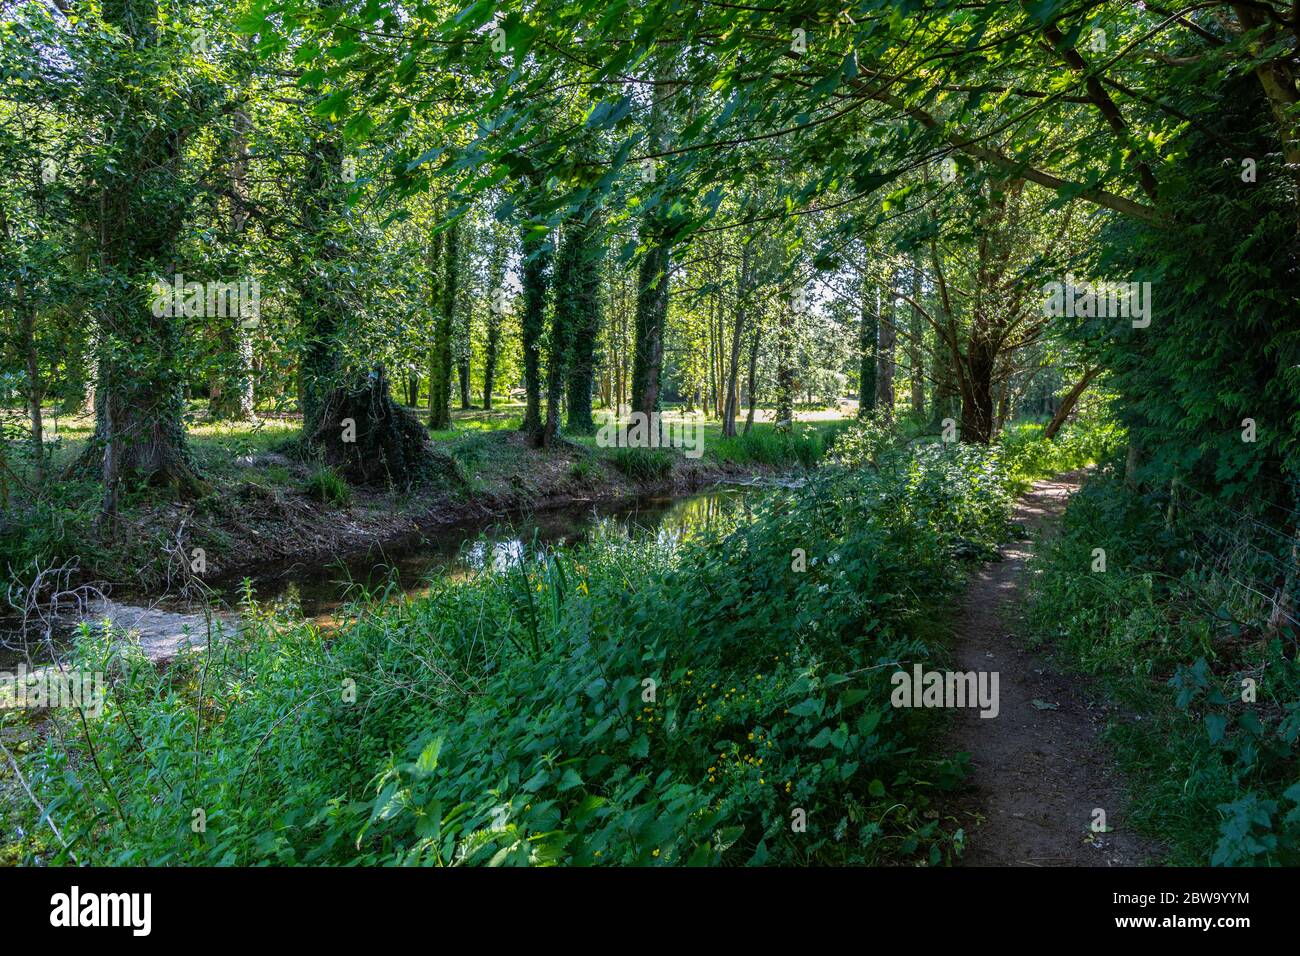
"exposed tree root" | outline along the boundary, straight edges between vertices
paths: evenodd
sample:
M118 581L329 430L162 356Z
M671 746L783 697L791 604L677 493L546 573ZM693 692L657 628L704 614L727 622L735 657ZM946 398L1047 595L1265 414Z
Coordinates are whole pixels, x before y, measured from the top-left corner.
M372 372L360 385L335 387L326 397L315 427L304 439L305 450L319 457L348 481L358 485L390 484L408 486L438 475L455 474L449 456L435 450L423 425L391 399L386 374L379 369Z

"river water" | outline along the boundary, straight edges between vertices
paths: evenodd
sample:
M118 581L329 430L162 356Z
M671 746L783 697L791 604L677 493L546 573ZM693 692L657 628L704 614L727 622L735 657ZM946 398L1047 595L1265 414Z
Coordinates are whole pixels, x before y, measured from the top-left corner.
M365 554L323 564L287 563L250 581L255 599L262 604L280 603L296 606L303 616L325 626L333 622L336 612L364 588L375 594L392 584L403 593L415 595L427 590L431 578L439 574L467 575L491 562L499 567L552 546L579 544L601 524L603 533L618 532L632 537L648 534L674 536L708 526L723 517L746 509L769 489L747 485L725 485L680 497L649 497L609 504L569 506L514 519L464 523L443 527L396 547L377 547ZM0 619L0 671L10 670L26 659L41 665L60 655L73 633L71 623L55 632L53 645L35 638L24 650L24 637L15 619ZM218 598L229 607L238 607L243 591L243 583L231 580L218 588ZM123 603L155 606L180 613L196 610L172 599L122 599Z
M442 573L461 576L481 569L489 563L499 567L551 546L581 544L599 524L633 537L648 534L673 536L708 526L726 516L748 509L766 489L749 486L723 486L681 497L649 497L612 504L576 506L549 510L532 516L447 526L399 548L376 548L362 556L321 566L287 565L278 574L252 582L258 602L295 602L304 616L326 624L338 608L362 589L378 592L392 581L402 593L417 594L425 590L432 576ZM241 586L233 582L223 590L223 598L232 605L239 602Z

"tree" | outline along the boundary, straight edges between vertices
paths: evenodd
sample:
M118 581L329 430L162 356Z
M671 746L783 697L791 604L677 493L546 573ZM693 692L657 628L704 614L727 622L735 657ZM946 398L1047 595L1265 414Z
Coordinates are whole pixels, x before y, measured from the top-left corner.
M568 324L571 357L568 364L566 429L573 434L590 434L596 431L592 416L592 398L595 370L595 348L601 328L602 305L601 301L602 269L604 255L603 218L599 209L586 207L571 224L572 235L565 242L570 263L557 280L556 314L564 310L570 313L564 324Z
M81 89L86 117L103 131L103 147L88 155L80 211L102 284L96 303L97 351L96 429L88 455L102 458L103 514L116 515L120 485L125 476L171 485L193 495L206 489L188 453L184 428L183 374L178 361L181 328L178 319L196 310L153 293L157 268L173 263L196 186L182 160L181 145L208 116L215 90L175 65L185 63L181 36L161 21L156 0L122 0L101 8L102 24L123 38L122 44L108 42L109 32L83 33L86 79Z
M484 353L483 406L484 410L491 410L500 345L502 321L505 308L505 291L504 287L505 265L508 248L507 232L493 224L489 240L490 246L488 269L488 312L486 326L486 347Z
M430 350L429 380L430 384L429 426L433 431L451 429L450 396L452 387L453 341L460 269L460 243L461 223L454 220L447 230L441 259L442 277L435 294L436 324Z
M541 398L541 341L544 333L550 287L552 251L548 230L543 226L533 223L522 227L522 304L521 325L526 403L521 429L535 443L540 444L542 439Z
M868 282L864 271L859 342L859 418L867 418L878 405L878 343L880 323L880 294L878 288Z
M639 266L634 331L635 347L631 388L633 409L647 415L659 410L665 326L668 314L671 279L671 253L674 225L671 209L665 211L661 205L650 205L639 226L639 243L643 251ZM647 139L651 153L663 150L667 141L666 131L670 121L670 100L674 91L674 85L666 80L666 73L660 75L655 85L648 127ZM655 160L649 156L643 169L653 172ZM667 190L668 185L657 185L657 191Z

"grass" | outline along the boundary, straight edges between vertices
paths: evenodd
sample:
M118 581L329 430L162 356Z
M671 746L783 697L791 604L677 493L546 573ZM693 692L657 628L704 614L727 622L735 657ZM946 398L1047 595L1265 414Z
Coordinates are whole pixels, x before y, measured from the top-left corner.
M94 422L87 415L46 415L50 428L59 438L47 444L48 473L61 479L45 482L40 497L30 501L13 488L0 525L0 586L30 576L34 567L76 558L90 575L147 589L158 583L163 557L177 532L177 515L186 514L186 533L195 545L230 553L230 546L249 540L246 519L251 508L271 533L294 495L304 495L328 509L367 507L380 499L348 488L335 474L282 452L300 432L299 419L277 416L244 423L206 421L203 401L189 404L188 446L197 466L215 487L217 493L198 502L179 502L165 489L124 485L119 510L123 532L116 541L103 540L95 525L103 490L93 476L61 478L67 466L83 453ZM641 486L671 481L675 471L724 466L752 469L789 469L814 466L845 422L822 410L804 413L821 416L785 435L766 422L757 422L749 435L723 439L720 425L670 407L663 416L672 426L690 420L703 436L703 459L687 458L682 449L622 449L601 447L595 436L566 437L564 449L553 461L511 438L519 429L524 405L506 402L493 410L452 410L453 428L431 433L433 441L448 452L459 480L442 490L456 503L487 499L501 507L513 502L533 503L579 490L617 492L619 481ZM7 460L27 482L35 482L31 466L24 455L25 422L16 410L4 413ZM428 506L418 498L392 493L377 506L384 512ZM596 410L598 424L609 419L609 410Z
M1005 494L987 475L986 450L927 447L901 451L888 469L830 468L815 474L801 490L766 499L754 515L683 539L607 537L458 582L440 577L426 596L387 603L364 595L327 642L310 626L247 609L248 628L212 660L184 657L163 672L85 638L80 659L108 670L116 686L93 739L106 780L96 775L76 729L23 757L25 773L84 863L644 865L709 864L938 864L952 860L962 842L957 824L940 817L941 795L961 779L961 763L929 749L937 713L891 707L888 661L933 659L934 609L961 581L953 544L972 536L992 542L1006 531ZM9 855L58 863L68 858L28 807L22 819L28 838ZM789 561L792 547L805 547L811 560L803 571ZM204 833L189 827L196 804L207 813ZM807 828L791 827L792 807L803 812ZM201 732L193 723L198 701L204 701Z
M646 483L663 480L672 471L674 458L673 453L666 450L645 448L618 448L607 449L606 455L615 469L633 481Z
M314 470L303 485L304 492L326 504L342 507L348 506L352 501L352 490L346 481L331 468L321 467Z
M1216 548L1211 561L1198 560L1199 539L1216 518L1209 513L1169 523L1168 501L1125 487L1113 465L1107 465L1071 500L1058 533L1043 544L1033 562L1030 620L1042 642L1050 643L1063 661L1095 677L1120 708L1105 732L1131 793L1128 822L1165 847L1171 865L1296 865L1300 860L1300 786L1295 785L1300 761L1300 668L1280 637L1269 632L1269 602L1236 583L1258 572L1248 565L1261 560L1255 548ZM1257 700L1245 700L1246 680L1258 683ZM1097 548L1105 555L1104 571L1097 570Z

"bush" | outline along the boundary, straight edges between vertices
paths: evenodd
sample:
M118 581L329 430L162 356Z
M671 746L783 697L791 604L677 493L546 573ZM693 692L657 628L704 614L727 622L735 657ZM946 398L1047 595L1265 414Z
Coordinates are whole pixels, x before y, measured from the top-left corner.
M673 454L667 450L639 448L620 447L611 449L609 456L611 464L620 472L631 480L643 483L662 480L671 473L673 466Z
M331 468L326 465L315 470L306 480L303 487L304 492L310 496L319 499L322 503L343 506L349 505L352 500L352 491L347 481Z
M1052 441L1042 437L1045 426L1034 423L1016 423L1005 428L997 443L1004 472L1013 491L1018 493L1035 480L1090 465L1110 458L1117 454L1124 437L1123 428L1107 420L1079 420L1065 426Z
M946 830L934 808L939 791L957 785L963 766L924 747L936 714L889 705L895 662L933 660L924 622L951 591L961 578L952 556L964 540L993 544L1006 530L1006 492L990 475L987 451L930 446L895 456L879 472L839 467L820 470L799 491L765 497L752 517L684 539L596 537L590 544L487 570L465 582L437 579L428 595L384 604L365 596L326 643L312 625L264 619L253 607L243 633L227 637L220 657L185 656L161 674L135 657L112 656L102 644L85 639L80 659L112 673L115 690L93 732L100 765L109 768L120 815L75 736L71 752L53 742L26 768L84 863L581 864L939 863L959 852L962 833ZM190 830L195 806L206 812L206 833ZM803 548L806 567L791 560Z
M1055 643L1078 667L1101 676L1113 694L1140 719L1116 720L1107 733L1134 789L1131 817L1140 828L1169 846L1171 863L1195 865L1300 864L1300 786L1295 785L1300 762L1300 669L1268 625L1270 603L1239 583L1255 576L1241 561L1260 561L1261 541L1237 554L1217 547L1211 561L1202 560L1206 534L1223 516L1199 510L1171 522L1168 499L1130 492L1109 468L1073 497L1057 536L1045 543L1035 560L1030 618L1040 636ZM1105 572L1094 570L1098 547L1104 551ZM1242 700L1248 686L1258 686L1256 701Z

